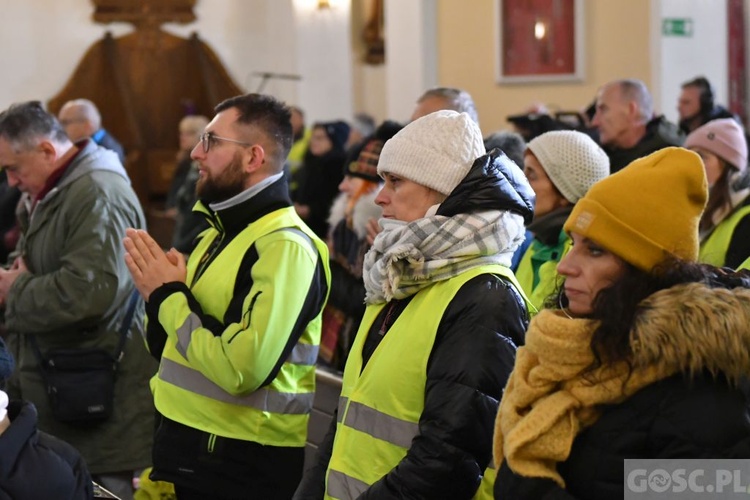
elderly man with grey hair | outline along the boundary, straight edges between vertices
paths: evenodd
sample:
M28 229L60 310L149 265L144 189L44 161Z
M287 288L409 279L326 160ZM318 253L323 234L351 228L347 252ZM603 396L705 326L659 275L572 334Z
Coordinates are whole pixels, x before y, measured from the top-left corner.
M479 124L478 114L473 100L470 94L466 91L458 88L442 87L437 87L426 90L418 99L415 108L411 117L411 121L439 110L450 110L467 113L474 122Z
M599 89L596 102L596 111L591 124L597 128L600 138L600 143L610 159L610 169L613 174L636 159L647 155L665 147L682 145L684 136L676 125L670 122L662 115L655 115L652 98L644 82L636 79L622 79L608 82Z
M92 139L96 144L115 152L118 156L121 163L125 165L125 154L122 145L106 130L101 125L101 115L95 104L87 99L76 99L67 102L62 106L58 118L70 140L75 143L88 138Z
M157 370L144 345L143 309L133 299L134 283L123 260L125 252L121 242L128 227L145 228L145 218L126 172L114 153L88 141L72 143L55 117L43 109L39 101L14 104L0 114L0 167L7 172L8 183L23 192L17 211L21 235L12 267L0 270L0 302L4 307L4 323L9 350L15 354L18 366L7 387L10 398L31 401L38 411L38 428L72 444L84 458L94 479L122 499L133 499L133 475L150 464L154 408L147 381ZM91 361L98 351L118 359L112 392L97 389L95 372L81 364L84 352ZM67 366L77 366L80 376L75 393L51 390L55 385L47 380ZM53 363L53 352L57 360L70 359L67 363Z

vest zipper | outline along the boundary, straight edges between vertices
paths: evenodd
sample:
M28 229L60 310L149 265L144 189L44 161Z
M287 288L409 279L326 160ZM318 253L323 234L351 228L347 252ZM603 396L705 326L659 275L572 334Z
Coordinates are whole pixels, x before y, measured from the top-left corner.
M213 434L210 434L209 437L207 449L208 453L212 453L214 452L216 440L217 436Z
M396 306L397 300L392 300L389 305L385 316L378 331L379 336L384 336L387 332L391 325L390 324L391 317L394 311Z
M193 284L196 283L211 262L218 249L221 247L225 235L226 234L222 232L213 240L209 247L201 258L197 267L197 269L192 281Z

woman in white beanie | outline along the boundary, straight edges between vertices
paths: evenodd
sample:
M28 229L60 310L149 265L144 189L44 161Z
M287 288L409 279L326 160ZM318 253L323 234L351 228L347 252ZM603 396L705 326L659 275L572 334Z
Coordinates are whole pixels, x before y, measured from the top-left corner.
M383 208L382 230L365 258L364 274L367 307L346 364L336 422L319 449L318 463L306 473L294 499L415 498L490 498L494 470L489 470L494 413L514 360L515 346L523 343L529 313L508 264L524 233L524 221L532 217L533 194L520 169L498 150L486 155L480 129L467 114L440 110L410 123L383 146L377 169L386 182L375 201Z
M578 200L583 197L591 186L608 175L610 168L608 156L587 134L574 131L550 131L539 136L528 143L524 158L524 171L536 195L534 219L527 229L534 234L534 239L521 258L516 275L524 291L536 308L541 308L546 298L553 294L557 287L557 264L570 247L570 239L563 230L563 225Z
M693 131L687 138L684 147L693 150L699 154L703 161L709 185L709 199L700 223L701 244L699 260L717 266L725 266L736 268L750 256L750 174L748 170L748 147L743 129L734 119L726 118L711 121Z

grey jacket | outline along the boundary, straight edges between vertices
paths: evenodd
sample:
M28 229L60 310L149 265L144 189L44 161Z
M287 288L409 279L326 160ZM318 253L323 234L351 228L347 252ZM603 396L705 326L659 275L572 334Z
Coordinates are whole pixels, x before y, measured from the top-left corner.
M124 261L123 238L127 227L145 228L145 218L127 175L115 154L89 141L75 158L55 187L40 200L33 212L29 213L30 199L26 194L19 205L18 215L22 234L17 250L23 257L30 272L19 276L10 289L5 314L9 348L16 357L18 368L9 385L10 397L32 401L38 409L40 429L68 442L80 451L93 474L137 469L149 465L154 410L148 382L156 367L146 350L143 338L143 306L139 306L131 327L116 382L114 416L103 424L83 429L58 422L52 418L38 361L30 345L28 334L35 334L41 352L54 348L99 347L114 353L118 339L118 331L134 286Z

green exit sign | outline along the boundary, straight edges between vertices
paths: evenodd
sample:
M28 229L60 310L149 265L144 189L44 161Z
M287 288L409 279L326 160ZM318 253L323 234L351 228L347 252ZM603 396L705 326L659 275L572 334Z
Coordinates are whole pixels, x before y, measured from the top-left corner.
M692 37L693 33L693 20L690 18L664 18L662 22L662 33L664 36L685 37Z

